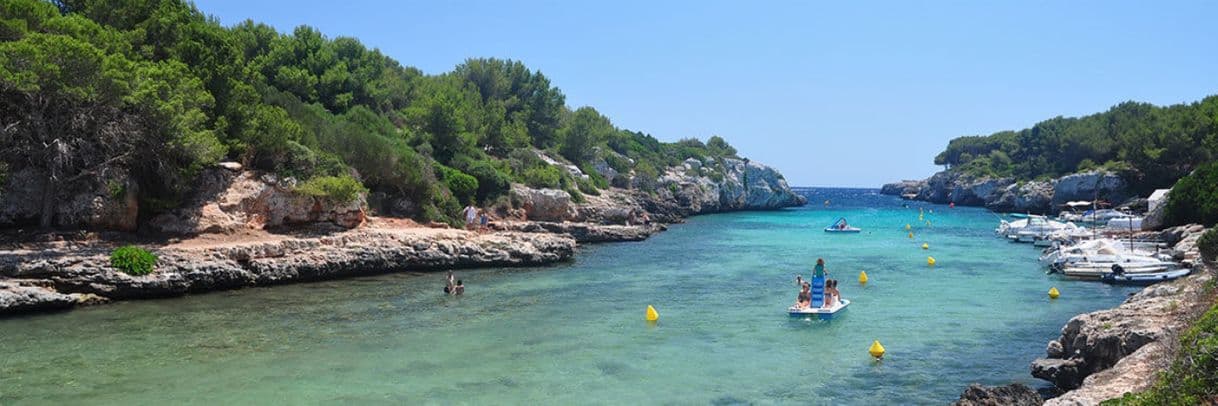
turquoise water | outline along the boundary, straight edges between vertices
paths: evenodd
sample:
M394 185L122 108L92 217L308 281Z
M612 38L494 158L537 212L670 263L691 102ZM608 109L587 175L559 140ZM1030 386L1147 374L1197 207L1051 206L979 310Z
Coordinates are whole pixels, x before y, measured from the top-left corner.
M0 404L154 404L381 403L404 404L940 404L955 399L968 383L1004 384L1013 381L1041 385L1028 375L1028 365L1073 314L1114 306L1134 289L1048 277L1035 265L1036 250L991 237L995 216L983 210L918 204L904 209L899 200L862 190L807 190L813 204L805 208L696 217L646 241L583 247L574 263L550 267L459 271L468 286L465 297L442 296L443 274L401 274L198 295L175 299L126 302L56 314L0 319ZM853 305L831 322L791 319L784 311L796 298L795 273L805 274L819 256ZM856 235L829 235L820 230L841 215L865 231ZM872 362L866 351L873 340L880 340L889 352L882 363ZM659 309L660 322L651 326L642 319L648 303ZM935 209L925 217L933 224L917 223L918 206ZM1056 285L1063 297L1050 301L1045 292ZM856 276L865 269L871 282L860 287ZM915 240L906 237L905 223L914 225ZM937 267L926 266L927 254L937 258Z

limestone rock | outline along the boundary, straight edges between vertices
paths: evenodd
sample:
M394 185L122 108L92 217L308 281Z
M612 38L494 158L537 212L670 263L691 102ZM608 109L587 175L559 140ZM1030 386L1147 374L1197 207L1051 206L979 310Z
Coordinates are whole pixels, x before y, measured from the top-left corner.
M554 189L535 189L519 184L513 184L511 190L512 200L519 203L519 207L523 208L528 220L560 222L573 218L574 212L571 203L571 195L565 191Z
M155 231L173 234L227 233L245 229L259 229L287 225L326 222L347 228L352 228L362 224L365 218L365 196L360 196L352 202L336 202L329 199L309 196L293 192L294 181L252 171L236 172L227 169L206 171L198 177L199 184L194 195L185 206L150 219L149 226Z
M1090 201L1097 198L1111 202L1123 202L1130 196L1125 181L1117 174L1105 171L1089 171L1060 177L1055 183L1051 203L1054 208L1069 201L1080 200Z
M925 183L925 180L904 180L883 185L880 193L886 195L894 195L917 194Z
M128 276L110 267L107 246L13 250L0 252L0 314L66 308L80 304L91 304L112 300L175 296L191 293L407 270L432 270L482 266L527 266L548 264L569 259L574 253L576 242L571 236L557 234L501 233L481 235L464 231L421 228L395 229L376 229L361 228L317 237L290 238L204 245L151 247L160 258L154 274L142 276Z
M971 384L960 396L959 400L951 404L954 406L1003 406L1007 405L1030 406L1038 406L1045 402L1034 389L1019 383L1015 383L1010 385L990 387L978 384Z

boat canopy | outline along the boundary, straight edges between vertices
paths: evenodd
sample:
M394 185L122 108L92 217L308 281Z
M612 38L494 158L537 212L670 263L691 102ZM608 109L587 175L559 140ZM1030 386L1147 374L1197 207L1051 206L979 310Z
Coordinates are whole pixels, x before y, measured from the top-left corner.
M1075 207L1079 207L1092 205L1092 202L1088 201L1072 201L1065 203L1066 206Z
M843 217L842 217L833 223L831 227L836 228L844 228L844 226L848 224L847 220Z

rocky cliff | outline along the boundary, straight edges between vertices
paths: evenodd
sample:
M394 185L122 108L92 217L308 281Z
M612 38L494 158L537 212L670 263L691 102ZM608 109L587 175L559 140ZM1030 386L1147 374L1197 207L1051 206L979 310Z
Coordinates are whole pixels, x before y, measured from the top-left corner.
M520 266L548 264L569 259L574 253L576 241L567 235L504 232L485 235L456 230L419 228L396 229L363 228L322 236L266 236L246 241L229 242L224 239L203 243L194 242L146 246L159 257L155 272L145 276L131 276L118 271L109 264L110 243L80 245L47 243L6 250L0 256L0 314L58 309L113 300L174 296L192 293L408 270L432 270L488 266Z
M942 204L953 203L960 205L981 206L997 211L1048 213L1056 212L1064 202L1076 200L1092 200L1096 198L1119 204L1132 196L1127 185L1116 173L1101 171L1092 171L1068 175L1054 180L1018 182L1011 178L997 178L971 175L952 170L938 172L924 181L904 181L883 185L881 193L893 195L914 194L916 199Z
M1175 281L1152 285L1132 296L1116 308L1079 315L1071 319L1062 329L1060 337L1048 343L1045 358L1035 360L1031 365L1031 375L1051 382L1065 393L1045 403L1054 405L1091 405L1132 392L1143 390L1153 384L1155 373L1168 365L1174 356L1173 344L1177 333L1187 326L1191 319L1209 306L1213 299L1208 286L1215 277L1213 272L1198 263L1192 275ZM1195 241L1203 229L1198 226L1185 226L1164 231L1164 237L1176 242L1175 249L1195 258Z

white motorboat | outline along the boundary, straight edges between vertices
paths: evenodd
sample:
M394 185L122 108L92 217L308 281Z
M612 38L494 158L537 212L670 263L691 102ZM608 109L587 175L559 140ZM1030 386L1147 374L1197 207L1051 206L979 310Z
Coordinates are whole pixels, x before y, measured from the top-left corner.
M1047 250L1039 259L1043 266L1056 266L1060 268L1062 264L1082 262L1104 262L1113 263L1124 260L1121 256L1148 257L1166 262L1171 259L1169 255L1160 252L1160 244L1151 242L1122 242L1109 239L1099 239L1095 240L1083 241L1073 245L1063 246Z
M1034 215L1027 218L1010 222L1003 220L995 231L998 235L1003 236L1011 240L1030 243L1039 239L1047 239L1053 234L1060 231L1065 230L1077 231L1078 227L1072 223L1063 223L1051 220L1043 216L1036 216Z
M1099 279L1106 275L1117 273L1112 270L1113 265L1120 266L1122 270L1122 274L1131 276L1136 275L1160 273L1172 271L1179 269L1179 266L1174 263L1158 261L1132 264L1107 264L1093 263L1069 265L1062 268L1061 273L1067 276L1084 279Z

